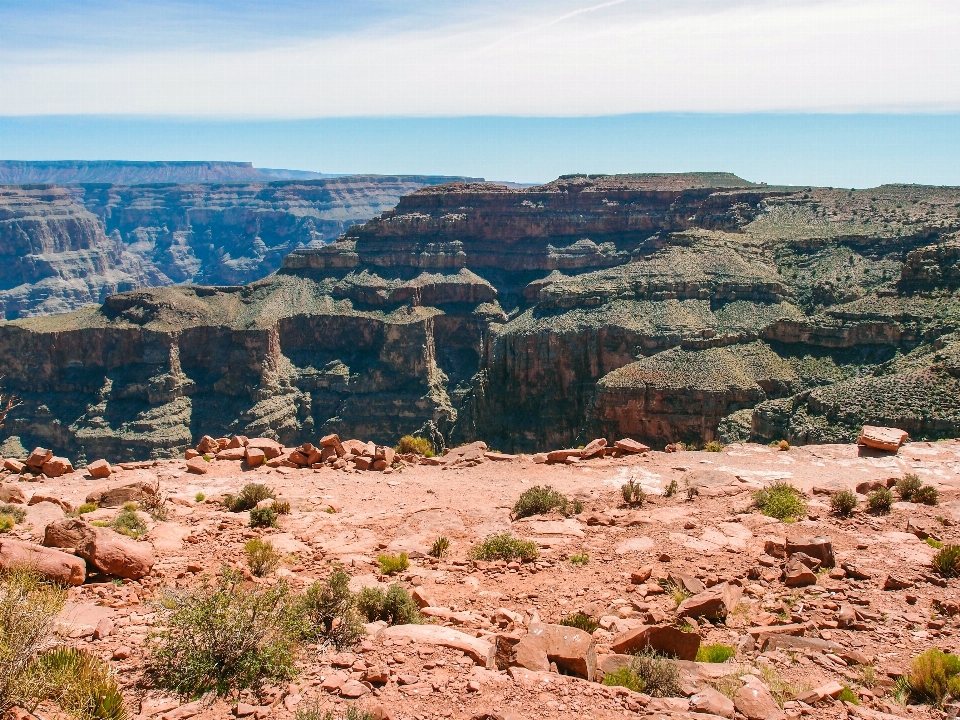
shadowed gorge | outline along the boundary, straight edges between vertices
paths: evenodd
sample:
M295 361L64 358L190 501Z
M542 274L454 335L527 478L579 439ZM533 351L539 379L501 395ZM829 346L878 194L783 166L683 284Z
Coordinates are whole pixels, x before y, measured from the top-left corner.
M629 436L651 443L787 439L792 443L851 441L864 423L900 426L917 439L960 435L960 298L960 189L901 185L859 190L764 186L718 172L680 175L569 176L531 189L465 182L429 186L400 198L396 207L322 245L350 222L295 210L312 193L334 192L325 181L244 186L259 209L204 209L230 187L150 186L12 191L45 229L44 245L66 253L107 241L98 253L121 252L109 233L141 233L154 258L150 272L182 272L178 279L215 285L141 289L109 296L102 305L63 315L16 320L0 325L0 362L7 388L24 399L3 430L23 443L122 459L178 454L202 434L270 435L289 445L330 431L392 445L400 435L418 432L448 443L479 439L504 450L528 451L579 444L594 436ZM199 260L159 263L155 258L194 257L215 218L218 228L257 226ZM249 260L277 271L250 284ZM169 207L189 206L189 229L181 229ZM11 248L20 225L5 224Z

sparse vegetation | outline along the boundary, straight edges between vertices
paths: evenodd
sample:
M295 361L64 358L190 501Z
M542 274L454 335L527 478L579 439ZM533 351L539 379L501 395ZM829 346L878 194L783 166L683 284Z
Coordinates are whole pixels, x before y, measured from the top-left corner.
M934 567L940 575L946 578L960 576L960 545L952 544L944 544L934 556L932 561Z
M725 446L720 442L715 440L708 442L704 445L704 451L709 452L721 452Z
M490 535L471 549L470 555L471 559L480 560L520 560L525 562L534 560L540 555L535 542L520 539L508 532Z
M647 649L635 655L628 666L624 666L614 673L606 675L603 681L605 685L626 687L637 692L643 692L653 697L673 697L681 695L681 673L676 663L650 649Z
M619 668L614 672L606 674L603 679L603 684L607 686L624 687L635 692L642 692L644 689L644 683L628 664Z
M41 686L39 699L52 700L72 716L80 720L125 720L127 714L116 678L109 665L104 661L88 652L67 647L59 647L40 654L31 668Z
M855 509L857 505L857 499L855 494L847 490L834 494L831 498L831 508L834 513L843 517L848 517Z
M402 454L414 454L429 458L434 457L435 451L431 442L425 438L406 435L401 438L395 448L396 452Z
M441 536L434 540L429 553L431 556L439 559L446 557L449 551L450 545L449 539L443 536Z
M357 596L356 605L359 613L371 622L381 620L386 622L390 625L409 624L419 624L424 621L415 602L406 589L399 585L393 584L385 591L379 588L363 588Z
M400 553L399 555L383 554L379 555L377 560L380 570L383 575L392 575L406 570L410 567L407 553Z
M911 501L913 494L923 485L918 475L914 474L905 474L903 478L898 479L895 484L895 489L901 501Z
M570 556L569 561L574 565L580 565L580 566L589 564L590 560L589 554L582 550L581 552Z
M699 496L699 488L687 481L686 486L686 498L688 502L692 502L695 497Z
M860 705L859 697L850 688L845 686L836 698L841 702L848 702L854 705Z
M589 616L581 612L570 615L562 619L559 624L579 629L591 634L599 627L599 623Z
M188 698L194 698L211 691L219 695L234 695L247 688L257 694L265 684L289 680L294 676L295 636L289 618L289 594L287 586L281 582L269 587L245 588L241 574L225 567L214 586L201 584L194 588L178 591L167 588L155 607L163 629L151 635L150 672L157 686Z
M734 648L730 646L721 644L712 644L710 645L702 645L698 650L696 658L696 662L722 663L735 656L736 652Z
M295 603L293 616L297 619L296 626L297 634L302 640L319 645L331 645L339 650L356 644L364 636L364 631L356 612L356 596L349 589L350 576L341 568L335 568L326 581L316 581L308 587L301 598Z
M549 485L543 486L534 486L523 492L513 507L512 515L515 520L536 515L546 514L555 510L567 516L579 513L583 511L582 503L578 500L572 501Z
M26 510L22 506L11 504L0 504L0 514L12 517L15 523L18 524L22 523L26 517Z
M77 514L80 515L87 514L95 511L99 509L97 505L93 503L82 503L77 509Z
M270 507L278 515L289 515L291 511L291 505L289 501L275 499Z
M676 494L679 490L679 484L676 478L672 478L664 490L664 497L671 497Z
M913 658L906 684L911 697L920 702L927 702L935 706L941 706L948 694L960 698L960 657L932 648Z
M924 542L930 546L936 549L940 549L944 546L942 542L932 537L927 537Z
M281 558L270 541L254 538L245 543L244 548L247 558L247 563L252 574L257 577L263 577L273 572L280 565Z
M14 517L8 514L0 513L0 533L5 533L11 531L15 527L16 521Z
M646 495L641 486L640 483L631 478L621 486L621 492L625 503L632 506L639 506L643 504L646 499Z
M772 483L767 487L757 491L753 495L754 506L763 514L787 522L791 522L806 515L806 503L801 491L786 481L779 480Z
M370 713L359 710L355 707L351 706L347 707L344 711L336 710L322 710L317 703L303 703L298 707L294 716L294 720L374 720L374 715Z
M679 606L683 601L692 595L685 589L679 585L673 582L668 581L661 583L665 591L673 600L676 606Z
M939 494L935 487L928 485L922 486L913 493L913 502L932 506L936 506L938 504Z
M206 498L205 494L201 492L198 492L195 496L195 502L199 503L203 502Z
M887 488L880 488L868 494L868 506L870 511L875 514L889 514L893 501L893 493Z
M781 440L775 445L779 451L788 451L792 448L787 440Z
M115 531L135 539L140 537L146 533L147 529L145 522L137 515L137 505L133 503L127 503L110 524Z
M274 527L278 526L277 514L270 505L258 508L254 508L250 510L249 526L253 528Z
M223 503L230 511L235 512L247 511L255 508L263 500L275 498L275 494L273 490L264 484L258 483L249 483L243 487L240 493L236 496L229 494L225 495Z
M168 515L166 505L168 498L167 494L163 493L158 478L153 484L149 492L145 492L140 501L140 506L142 510L146 512L156 521L161 522L166 520Z

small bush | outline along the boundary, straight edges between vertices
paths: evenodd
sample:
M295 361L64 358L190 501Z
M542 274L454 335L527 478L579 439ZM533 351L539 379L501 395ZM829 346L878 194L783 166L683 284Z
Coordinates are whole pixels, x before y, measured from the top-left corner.
M933 565L940 575L947 578L960 575L960 545L950 544L944 544L942 548L933 556Z
M889 514L893 501L893 493L887 488L880 488L868 494L868 507L871 512L877 514Z
M895 484L895 489L897 493L902 501L910 501L916 491L920 489L922 483L918 475L914 474L907 474L902 478L898 479Z
M407 553L401 553L398 555L383 554L378 556L378 564L383 575L392 575L406 570L410 567Z
M681 673L676 663L649 648L647 648L634 656L628 668L630 676L639 680L640 688L639 692L643 692L654 697L673 697L681 695ZM608 684L605 677L604 683Z
M855 494L846 490L835 494L831 498L831 507L834 513L843 517L849 516L857 506L857 499Z
M26 519L27 512L22 506L11 504L0 504L0 514L8 515L12 517L15 523L20 524Z
M579 629L591 634L599 627L599 623L589 616L583 613L576 613L566 617L560 621L560 625L572 627Z
M699 491L698 487L687 482L686 489L686 495L687 501L692 501L695 497L699 496Z
M581 501L570 501L562 494L547 484L546 486L534 486L523 492L513 508L512 514L514 519L519 519L536 515L546 514L555 510L567 516L581 512L583 508Z
M429 552L432 557L441 558L446 557L449 551L450 546L450 542L445 536L439 536L433 543Z
M396 452L402 454L414 454L429 458L434 457L435 451L432 444L428 439L407 435L402 437L395 448Z
M129 503L124 506L110 525L117 532L136 539L145 534L147 530L145 522L137 515L136 509L136 505Z
M788 441L784 440L780 440L776 445L779 451L790 451L791 447Z
M614 673L608 673L604 676L603 685L614 687L624 687L635 692L644 692L645 686L643 681L628 665L618 668Z
M509 532L505 532L488 536L482 542L471 549L470 558L478 560L502 560L509 561L517 559L524 561L532 561L538 557L539 553L535 542L522 540L514 536Z
M44 698L42 678L32 669L37 657L51 645L54 635L54 621L62 609L66 596L65 590L43 582L39 575L27 569L15 568L0 573L0 715L14 705L31 707Z
M779 480L753 494L754 505L764 515L789 522L801 517L806 514L806 504L801 491L786 481Z
M696 662L718 663L722 663L735 656L736 652L734 648L730 646L721 644L702 645L698 650L696 658Z
M662 583L662 585L665 591L673 600L676 606L678 606L685 600L692 596L688 591L681 586L669 581Z
M934 486L925 485L914 491L912 498L913 498L913 502L932 506L936 506L938 503L939 495L937 490Z
M357 595L357 610L371 622L378 621L386 621L389 625L412 624L419 624L423 621L418 608L415 602L406 589L399 585L393 584L385 591L379 588L365 588Z
M158 478L153 484L149 492L144 493L140 502L141 508L151 516L156 521L165 521L168 515L166 503L167 503L168 495L162 492L159 480Z
M195 496L195 502L199 503L203 502L206 498L205 494L201 492L198 492Z
M717 441L710 441L704 445L704 451L709 452L721 452L724 446L721 442Z
M95 511L99 508L96 504L92 503L82 503L77 509L77 514L80 515L90 513Z
M271 542L255 538L245 543L244 547L247 557L247 563L252 574L257 577L262 577L267 575L274 571L280 563L281 557L276 551Z
M679 484L676 478L673 478L664 490L664 494L666 497L670 497L676 494L679 490Z
M66 647L60 647L40 654L32 667L42 684L41 697L55 702L65 711L76 718L84 720L125 720L127 714L115 676L107 663L87 652Z
M622 495L625 503L629 505L642 505L646 499L646 495L639 483L630 478L627 483L623 484L621 488Z
M14 517L8 514L0 513L0 533L5 533L11 531L15 527L16 521Z
M374 715L370 713L359 710L355 707L351 706L344 711L336 710L322 710L317 703L302 703L297 709L295 713L294 720L374 720Z
M277 514L272 507L267 506L259 508L254 508L250 510L250 516L249 525L251 528L272 527L278 527Z
M584 565L589 564L590 560L589 554L582 550L580 553L572 555L569 559L572 565Z
M939 707L951 690L952 681L960 672L960 657L932 648L913 658L907 679L910 695L915 699L922 702L928 702Z
M859 697L848 687L844 686L837 698L841 702L848 702L854 705L860 705Z
M944 546L942 542L934 538L929 537L924 540L924 542L935 549L940 549Z
M250 483L243 487L239 495L235 496L228 494L224 497L224 504L231 512L240 512L254 509L261 501L274 498L275 494L273 490L264 484L258 483Z
M331 645L339 649L353 646L362 639L365 633L356 613L356 598L349 588L350 576L340 568L336 568L325 581L315 581L304 593L296 604L293 615L297 620L296 631L301 640L320 645Z
M289 618L289 592L283 582L267 588L244 588L242 574L225 568L216 584L182 591L167 589L156 606L162 630L150 636L151 652L149 671L158 686L185 697L196 698L211 690L219 695L236 695L239 691L248 689L258 694L263 685L292 679L295 671L294 659L295 639Z
M289 501L285 500L275 500L270 506L277 515L289 515L291 512L291 505Z

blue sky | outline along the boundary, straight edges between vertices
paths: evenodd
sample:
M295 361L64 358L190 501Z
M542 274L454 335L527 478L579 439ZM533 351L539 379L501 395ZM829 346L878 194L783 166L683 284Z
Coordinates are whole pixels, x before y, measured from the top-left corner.
M188 2L141 0L48 0L44 3L0 0L0 157L19 159L248 159L258 165L338 172L432 172L537 182L565 172L725 169L766 181L860 186L893 180L960 185L960 52L960 3L950 0L363 0Z

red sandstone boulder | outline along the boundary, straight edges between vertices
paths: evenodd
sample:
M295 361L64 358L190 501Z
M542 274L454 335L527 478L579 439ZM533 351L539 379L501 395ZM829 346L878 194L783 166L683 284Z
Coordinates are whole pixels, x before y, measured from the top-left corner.
M581 450L577 449L565 449L561 450L555 450L547 453L547 462L551 464L564 462L569 458L575 457L579 459L581 456Z
M679 617L705 617L713 619L724 619L734 610L741 597L742 591L740 587L724 582L707 589L700 593L684 600L678 608L677 613Z
M45 493L38 492L33 495L27 504L30 506L36 505L43 502L51 503L57 505L66 513L70 513L74 511L73 505L69 502Z
M220 447L216 439L215 439L210 436L204 435L196 447L197 452L203 455L215 455L220 449Z
M375 460L380 461L380 460L384 461L387 467L391 466L395 460L396 454L395 450L388 446L376 446Z
M42 471L47 477L54 478L60 477L65 474L75 472L70 460L62 457L54 456L42 464Z
M896 452L908 437L908 433L904 431L894 428L868 426L864 426L857 442L862 445L885 451Z
M129 502L139 502L145 497L153 494L154 488L144 482L140 482L106 488L89 493L86 497L85 501L101 507L120 507Z
M346 451L345 451L338 435L336 434L329 434L320 439L319 444L321 448L332 448L337 457L342 457Z
M744 686L739 690L734 699L735 708L749 720L785 720L785 715L775 701L766 685L754 675L743 676L746 681Z
M264 451L258 448L246 447L245 450L245 456L247 464L251 467L256 467L262 464L266 459Z
M18 460L10 458L4 460L3 464L3 468L17 474L21 473L25 469L26 465Z
M26 504L26 498L22 489L15 484L11 483L7 483L0 485L0 502L7 503L22 504Z
M87 471L93 478L100 479L109 477L113 471L107 460L101 459L87 465Z
M246 447L248 440L246 436L237 435L232 437L227 445L227 449Z
M59 547L73 547L78 555L102 572L115 577L137 579L149 574L155 562L153 551L149 543L135 541L107 528L96 527L79 518L67 518L63 520L49 524L45 530L44 545Z
M0 570L8 570L19 567L32 569L51 581L67 585L82 585L86 576L86 566L81 558L51 548L0 538Z
M611 643L611 650L616 653L633 654L641 651L648 647L660 653L676 657L682 660L695 660L700 644L700 634L684 632L673 626L667 625L658 626L644 625L626 631L614 637Z
M633 453L645 453L650 451L650 447L644 444L629 438L625 438L615 442L614 447L622 452Z
M215 459L219 460L240 461L244 460L246 453L246 448L242 446L238 446L234 447L229 447L216 453Z
M606 438L599 438L593 440L586 445L581 452L581 458L589 458L598 455L602 455L606 449L607 443Z
M205 474L209 472L210 468L210 463L205 460L200 456L189 459L186 462L186 467L188 471L198 474Z
M38 470L42 468L43 464L53 457L52 451L41 447L36 447L30 454L27 459L25 464L29 467Z
M248 448L260 449L264 454L266 459L268 460L280 457L283 453L283 447L277 441L267 438L250 438L246 446Z
M784 569L783 582L788 587L800 587L817 584L817 575L806 565L802 561L799 557L792 557L787 563Z
M576 628L560 625L538 623L530 626L528 634L519 645L536 643L543 651L551 662L555 662L559 668L571 674L593 681L596 673L596 652L594 638L590 634Z
M827 537L818 537L810 538L798 536L788 536L785 543L785 552L788 557L797 553L803 553L811 557L818 559L823 567L831 568L835 566L835 558L831 540Z

